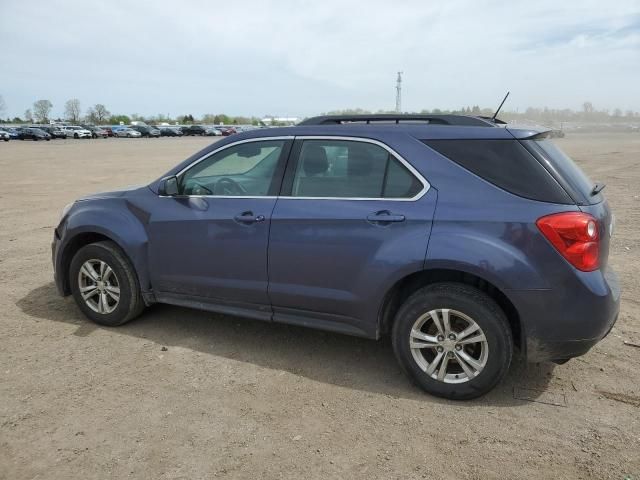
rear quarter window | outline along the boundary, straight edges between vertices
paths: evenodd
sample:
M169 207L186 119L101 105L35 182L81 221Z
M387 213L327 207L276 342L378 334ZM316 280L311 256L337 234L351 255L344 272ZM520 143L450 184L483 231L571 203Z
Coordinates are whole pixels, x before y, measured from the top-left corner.
M574 200L579 204L595 204L600 202L604 199L601 194L591 195L594 184L579 166L554 143L550 139L538 139L526 140L522 143L542 162L543 162L555 177L565 188Z
M516 140L497 140L476 139L472 140L428 140L422 141L429 147L476 175L500 188L518 196L539 201L563 204L569 204L574 203L566 192L537 159L522 145Z

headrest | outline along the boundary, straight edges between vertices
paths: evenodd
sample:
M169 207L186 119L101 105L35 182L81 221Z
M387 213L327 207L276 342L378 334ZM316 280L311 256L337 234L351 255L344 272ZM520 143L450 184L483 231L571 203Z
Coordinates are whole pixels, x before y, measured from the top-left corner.
M309 145L303 150L303 154L301 159L303 170L306 176L314 176L324 173L329 169L329 165L325 149L323 147L315 145Z

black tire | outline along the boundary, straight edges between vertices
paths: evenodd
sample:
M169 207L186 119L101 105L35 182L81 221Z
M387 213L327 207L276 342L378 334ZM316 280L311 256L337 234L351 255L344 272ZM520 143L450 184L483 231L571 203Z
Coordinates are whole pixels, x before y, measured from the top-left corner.
M509 369L513 353L513 342L511 330L505 314L493 299L478 289L464 284L454 283L438 283L421 288L410 296L403 304L396 315L392 330L392 341L394 352L402 368L419 387L432 395L455 400L464 400L476 398L487 393L502 379ZM422 315L436 309L449 309L458 311L473 319L485 335L488 347L488 355L484 367L477 376L463 383L448 383L434 378L425 372L414 359L410 346L410 333L415 323ZM452 367L457 365L457 359Z
M72 259L69 271L69 276L71 288L74 299L82 312L90 319L96 323L107 326L119 326L137 317L144 309L145 305L141 293L136 273L131 263L119 247L111 241L102 241L81 247ZM91 309L82 297L78 279L80 270L85 261L93 259L103 261L113 269L120 288L120 299L115 309L110 313L99 313Z
M79 136L76 132L76 134L74 134L74 138L77 139L79 138Z

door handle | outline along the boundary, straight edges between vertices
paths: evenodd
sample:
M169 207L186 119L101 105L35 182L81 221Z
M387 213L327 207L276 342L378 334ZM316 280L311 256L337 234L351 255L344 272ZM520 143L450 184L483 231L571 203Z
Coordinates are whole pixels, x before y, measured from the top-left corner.
M377 224L385 224L395 222L401 222L405 221L405 216L398 214L392 214L389 210L385 210L370 214L366 217L369 222Z
M263 222L265 219L265 215L259 215L255 216L252 212L249 211L235 216L234 219L237 223L251 224L259 222Z

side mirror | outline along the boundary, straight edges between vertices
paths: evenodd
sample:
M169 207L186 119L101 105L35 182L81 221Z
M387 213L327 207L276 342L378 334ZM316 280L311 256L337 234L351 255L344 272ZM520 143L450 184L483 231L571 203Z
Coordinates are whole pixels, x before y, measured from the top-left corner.
M160 195L165 196L175 196L179 194L178 187L178 180L176 176L171 176L165 178L161 180L158 190Z

